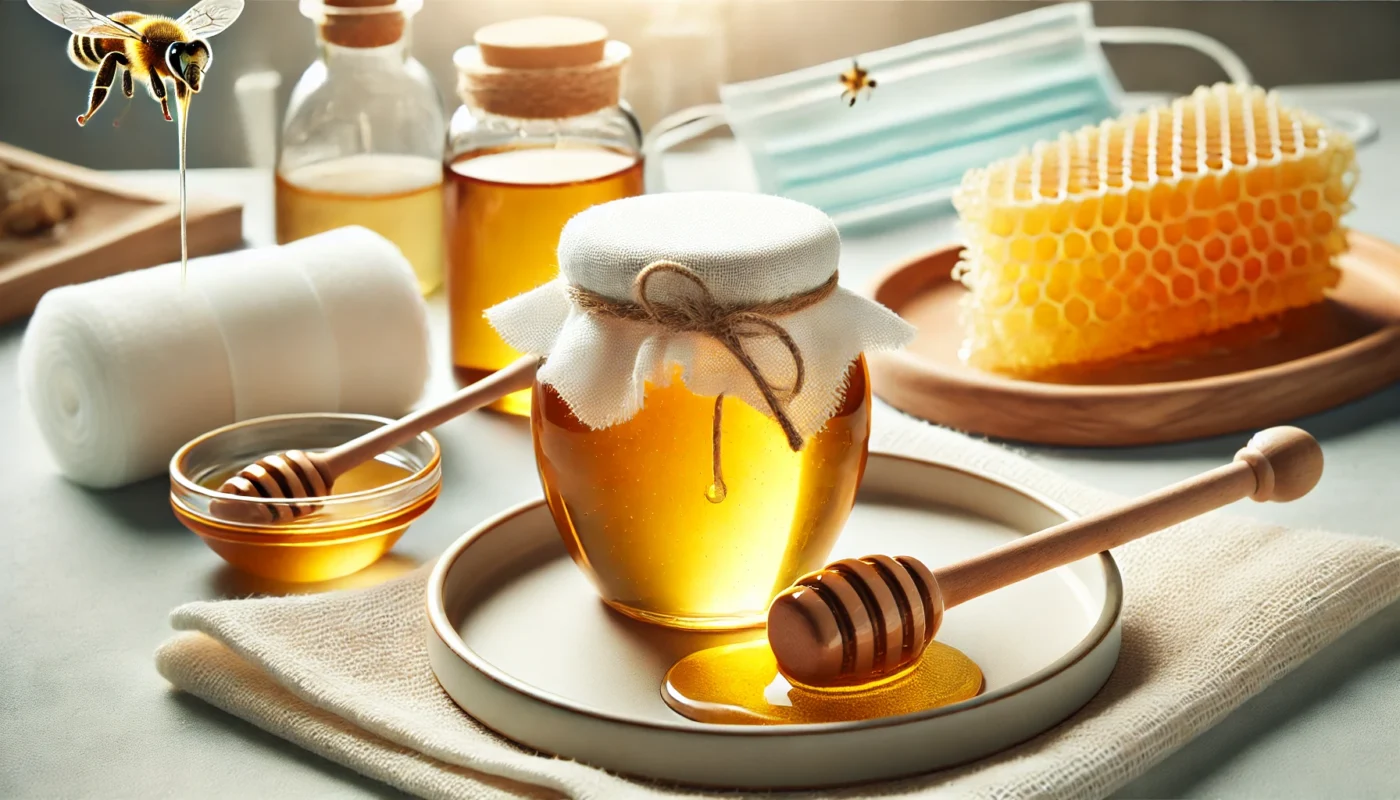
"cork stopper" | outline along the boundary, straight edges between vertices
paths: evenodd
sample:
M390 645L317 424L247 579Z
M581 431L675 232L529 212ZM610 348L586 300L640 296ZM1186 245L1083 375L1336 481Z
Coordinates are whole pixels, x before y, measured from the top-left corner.
M453 56L459 75L459 92L464 102L487 112L522 119L555 119L586 115L620 103L622 70L632 51L625 44L608 40L605 26L589 20L565 17L533 17L492 24L477 31L474 46L460 48Z
M398 0L323 0L312 5L311 15L319 24L322 38L327 42L338 46L354 48L372 48L390 45L402 40L407 23L407 16L421 6L421 2L402 2Z
M503 69L545 69L586 66L601 61L604 57L608 30L601 24L588 20L566 17L534 17L508 21L486 26L477 31L474 38L484 64Z

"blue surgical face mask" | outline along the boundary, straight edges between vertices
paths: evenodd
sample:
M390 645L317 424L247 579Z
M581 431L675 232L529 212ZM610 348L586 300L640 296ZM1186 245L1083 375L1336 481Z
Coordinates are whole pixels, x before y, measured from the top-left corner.
M861 55L855 60L878 84L849 107L839 77L853 63L847 59L759 80L721 86L721 104L679 113L658 125L649 149L653 154L726 123L751 156L760 190L813 204L846 225L900 215L946 203L966 170L1015 153L1030 144L1120 114L1123 92L1101 49L1102 42L1176 44L1199 50L1217 61L1233 82L1251 83L1251 75L1239 58L1217 41L1189 31L1154 28L1095 28L1088 2L1052 6L989 23Z

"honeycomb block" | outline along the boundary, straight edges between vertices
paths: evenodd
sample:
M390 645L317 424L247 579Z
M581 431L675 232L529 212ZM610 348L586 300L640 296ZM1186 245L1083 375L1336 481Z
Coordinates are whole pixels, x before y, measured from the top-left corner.
M1280 106L1276 96L1257 88L1222 84L1198 89L1189 97L1037 144L1032 150L967 173L955 197L966 247L955 275L971 290L963 301L964 357L976 367L1014 373L1030 373L1055 366L1109 359L1159 344L1186 339L1321 301L1340 276L1333 259L1347 248L1343 219L1357 175L1353 143L1312 115Z

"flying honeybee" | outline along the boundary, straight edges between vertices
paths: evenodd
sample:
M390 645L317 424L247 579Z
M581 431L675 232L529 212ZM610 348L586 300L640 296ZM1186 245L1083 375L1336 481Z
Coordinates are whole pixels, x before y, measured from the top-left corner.
M122 91L128 99L134 95L133 79L146 83L153 98L159 101L165 120L171 120L165 79L171 79L179 100L200 91L203 75L212 62L212 50L206 39L224 30L238 18L244 6L244 0L202 0L177 19L131 12L120 12L108 17L93 11L75 0L28 0L31 7L48 20L72 32L68 47L68 56L79 67L96 73L91 90L88 111L76 118L82 126L95 114L107 97L115 80L118 66L124 68Z
M868 71L860 67L857 62L853 60L851 68L843 73L839 79L844 89L841 95L841 99L848 100L848 106L854 106L861 91L876 89L877 81L869 77Z

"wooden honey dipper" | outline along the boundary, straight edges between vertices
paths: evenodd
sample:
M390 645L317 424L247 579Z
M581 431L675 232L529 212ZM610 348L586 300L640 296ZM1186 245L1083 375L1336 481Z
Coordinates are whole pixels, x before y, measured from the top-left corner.
M310 453L294 449L262 458L239 471L220 486L218 492L249 498L284 499L328 496L336 479L355 467L459 415L474 410L531 385L540 362L536 356L524 356L506 367L464 388L443 402L416 412L334 448ZM318 507L315 503L294 504L252 503L217 498L210 503L210 513L225 520L253 524L289 521L313 512Z
M1315 486L1322 474L1323 458L1319 445L1307 432L1293 427L1274 427L1255 434L1230 463L1139 498L1120 507L1060 524L934 571L912 557L873 556L839 561L802 578L772 602L767 619L767 637L781 671L793 681L812 687L856 686L900 671L916 662L939 628L945 610L992 591L1126 543L1246 497L1259 501L1287 502L1303 496Z

